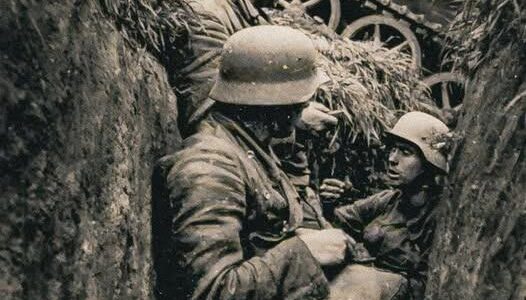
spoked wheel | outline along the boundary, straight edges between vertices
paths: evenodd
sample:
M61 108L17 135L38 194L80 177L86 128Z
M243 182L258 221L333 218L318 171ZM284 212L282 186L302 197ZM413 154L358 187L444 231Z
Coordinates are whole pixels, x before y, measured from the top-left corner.
M391 17L382 15L374 15L361 18L348 25L344 30L341 35L353 40L364 41L371 41L380 46L386 47L394 51L399 51L407 53L411 56L414 68L418 70L421 68L421 49L417 38L408 25L405 24Z
M462 106L463 96L463 88L465 80L464 80L463 76L457 73L443 72L441 73L433 74L423 80L424 84L429 88L436 103L441 109L452 109L456 111L460 110Z
M461 109L464 95L464 88L465 80L463 76L457 73L445 72L437 73L425 78L423 82L429 89L433 99L439 108L441 108L448 125L453 124L458 114Z
M306 13L314 8L318 5L323 1L328 1L326 0L278 0L278 4L282 7L286 9L296 9L300 10L304 13ZM330 29L336 30L340 21L341 13L340 0L328 0L330 4L330 16L327 24Z

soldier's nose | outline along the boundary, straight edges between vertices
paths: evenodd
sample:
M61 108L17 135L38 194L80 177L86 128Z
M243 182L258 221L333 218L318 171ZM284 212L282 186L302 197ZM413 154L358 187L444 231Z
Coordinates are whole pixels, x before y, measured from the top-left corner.
M388 159L389 164L394 165L396 165L398 162L398 151L395 149L390 151Z

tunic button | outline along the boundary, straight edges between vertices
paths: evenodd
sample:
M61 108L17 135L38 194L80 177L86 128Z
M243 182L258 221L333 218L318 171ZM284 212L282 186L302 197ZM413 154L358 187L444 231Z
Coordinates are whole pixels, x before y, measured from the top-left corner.
M264 198L268 200L269 200L271 196L269 192L267 190L264 194Z
M253 159L255 157L255 153L251 150L248 150L247 152L247 156L251 159Z

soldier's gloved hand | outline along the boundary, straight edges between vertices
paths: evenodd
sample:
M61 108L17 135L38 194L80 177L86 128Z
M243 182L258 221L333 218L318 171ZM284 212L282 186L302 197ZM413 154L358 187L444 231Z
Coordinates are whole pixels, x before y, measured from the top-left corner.
M307 245L307 246L314 258L319 262L321 266L335 266L344 262L349 247L356 243L352 238L339 229L327 229L323 230L307 230L297 236Z
M307 107L302 111L300 118L297 125L297 128L307 131L315 135L328 129L334 126L338 123L338 119L335 117L328 114L330 110L322 104L317 102L311 101Z

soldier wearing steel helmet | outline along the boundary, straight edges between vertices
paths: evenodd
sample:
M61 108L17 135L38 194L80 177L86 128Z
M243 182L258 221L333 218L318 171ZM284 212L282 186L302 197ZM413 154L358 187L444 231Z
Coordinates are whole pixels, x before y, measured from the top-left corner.
M213 105L214 100L208 96L213 85L217 73L221 51L226 40L237 31L254 26L267 25L273 23L261 9L263 7L272 7L278 1L274 0L203 0L187 2L200 20L197 24L190 22L188 29L188 35L186 39L181 39L181 43L174 47L178 50L167 53L171 67L169 71L171 80L176 89L178 99L179 127L184 137L192 133L209 108ZM299 127L311 131L321 131L336 124L337 119L327 114L328 109L320 103L311 102L302 115Z
M270 147L270 139L290 136L302 111L320 84L325 81L323 73L316 68L316 52L309 38L300 32L287 27L264 25L241 30L230 37L223 48L218 77L210 93L214 103L194 134L185 140L182 150L161 160L159 172L163 188L154 195L154 247L158 297L171 299L325 299L328 294L328 284L321 267L341 264L352 239L338 229L329 229L318 203L303 203ZM311 206L316 214L319 230L299 236L297 232L304 222L303 205Z
M436 178L448 172L447 153L446 149L450 135L448 128L444 123L432 116L421 112L410 112L401 117L392 129L388 133L388 144L390 148L388 161L387 180L392 189L386 190L348 205L337 208L334 213L337 224L353 237L359 243L354 246L355 256L351 265L346 268L333 283L333 290L338 291L331 299L348 299L351 295L357 299L371 300L376 299L423 299L427 267L427 258L431 245L434 228L434 210L441 187ZM335 179L325 180L320 188L322 197L326 200L337 198L343 192L345 184Z
M190 22L187 39L179 39L180 43L174 47L177 51L168 51L167 55L171 82L176 87L178 110L178 127L183 137L187 137L195 131L201 121L216 101L208 96L217 76L221 51L226 40L233 34L245 28L261 25L268 25L272 23L260 7L271 7L275 4L276 0L203 0L187 2L200 20L196 25ZM312 191L309 187L310 181L310 171L308 167L306 141L315 135L334 126L338 121L335 117L328 114L329 109L320 103L310 101L308 106L303 110L299 121L297 125L298 131L296 143L292 144L286 139L273 141L274 149L280 161L282 167L290 178L302 197L311 197Z

